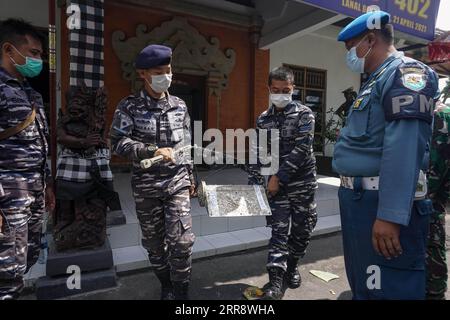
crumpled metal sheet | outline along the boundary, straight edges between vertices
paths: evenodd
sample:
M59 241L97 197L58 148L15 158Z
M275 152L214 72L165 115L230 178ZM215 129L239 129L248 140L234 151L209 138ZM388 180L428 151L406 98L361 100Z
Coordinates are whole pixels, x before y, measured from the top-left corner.
M256 185L208 185L204 184L203 191L207 210L210 217L234 217L257 216L270 216L271 212L264 187Z

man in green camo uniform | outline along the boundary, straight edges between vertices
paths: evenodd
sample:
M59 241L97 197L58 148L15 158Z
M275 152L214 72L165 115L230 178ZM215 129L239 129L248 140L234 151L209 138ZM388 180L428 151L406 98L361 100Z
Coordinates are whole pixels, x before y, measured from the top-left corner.
M431 151L431 167L429 177L429 195L433 202L434 212L431 218L430 225L429 242L427 252L427 299L434 300L444 300L447 287L448 269L446 261L446 240L445 223L446 205L450 196L450 174L449 170L450 162L450 139L448 135L448 129L450 126L450 107L440 103L435 113L433 140Z

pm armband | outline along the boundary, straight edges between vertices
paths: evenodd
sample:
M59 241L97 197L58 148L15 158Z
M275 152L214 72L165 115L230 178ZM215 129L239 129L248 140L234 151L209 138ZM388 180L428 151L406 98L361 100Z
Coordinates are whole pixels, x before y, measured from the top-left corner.
M438 91L437 84L431 73L427 70L421 67L414 66L400 67L396 73L394 83L384 96L383 105L386 121L392 121L402 119L416 119L423 120L431 124L435 105L435 97Z

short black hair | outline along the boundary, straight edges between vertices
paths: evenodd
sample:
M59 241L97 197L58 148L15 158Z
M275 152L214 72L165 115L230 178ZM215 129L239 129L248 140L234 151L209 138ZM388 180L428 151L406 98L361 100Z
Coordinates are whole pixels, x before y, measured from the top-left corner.
M269 75L269 79L268 83L269 87L271 85L273 80L286 81L290 82L291 84L295 84L295 79L293 71L287 67L282 66L284 67L279 67L272 70Z
M388 23L381 27L381 28L379 31L380 34L384 41L388 44L393 45L394 43L394 29L393 25Z
M39 41L43 44L43 35L33 26L29 23L21 19L15 19L11 18L0 22L0 49L4 44L5 42L9 42L16 46L27 43L26 37L27 35ZM1 56L1 49L0 51L0 58Z

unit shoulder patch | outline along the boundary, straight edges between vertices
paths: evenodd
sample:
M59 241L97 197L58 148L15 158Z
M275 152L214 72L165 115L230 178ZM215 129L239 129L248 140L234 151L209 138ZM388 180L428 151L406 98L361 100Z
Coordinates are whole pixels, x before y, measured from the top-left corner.
M400 71L402 75L402 82L404 86L405 87L411 90L418 92L422 90L426 87L427 83L427 77L426 72L424 69L416 67L405 67L400 69Z

